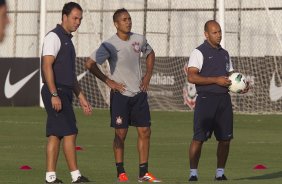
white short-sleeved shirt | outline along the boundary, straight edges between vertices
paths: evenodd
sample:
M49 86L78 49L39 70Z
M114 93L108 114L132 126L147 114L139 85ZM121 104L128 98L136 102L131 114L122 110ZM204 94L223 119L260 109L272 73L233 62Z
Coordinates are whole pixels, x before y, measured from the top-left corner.
M111 79L119 83L122 83L126 85L126 90L122 95L129 96L133 96L140 92L140 83L142 79L142 73L140 59L141 55L141 51L145 57L153 50L146 40L144 36L135 33L131 33L129 40L125 41L120 39L116 34L109 39L103 42L98 49L91 54L90 58L95 61L99 64L103 64L107 59L110 66L111 75Z
M53 56L56 58L61 46L61 42L57 34L53 32L49 32L45 37L43 41L42 56L52 55Z
M191 54L188 62L188 67L194 67L199 69L199 73L201 71L203 64L204 57L203 56L202 52L197 49L194 49ZM227 71L232 72L234 70L233 67L231 60L230 58L229 63L229 70Z

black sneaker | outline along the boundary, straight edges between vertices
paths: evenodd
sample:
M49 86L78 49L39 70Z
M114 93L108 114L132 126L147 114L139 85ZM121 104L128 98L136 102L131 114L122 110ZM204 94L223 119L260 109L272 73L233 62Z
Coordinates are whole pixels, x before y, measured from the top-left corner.
M188 181L198 181L198 177L196 176L191 176Z
M224 174L220 177L215 177L215 180L218 181L222 181L227 180L226 176Z
M46 181L46 184L63 184L63 181L57 178L55 178L57 179L51 182Z
M80 178L79 176L77 180L72 182L73 183L84 183L89 182L91 181L87 178L83 176L80 176Z

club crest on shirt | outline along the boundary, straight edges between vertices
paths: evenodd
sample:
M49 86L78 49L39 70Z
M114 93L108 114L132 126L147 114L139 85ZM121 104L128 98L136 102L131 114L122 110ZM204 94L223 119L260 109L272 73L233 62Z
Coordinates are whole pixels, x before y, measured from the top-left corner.
M119 117L116 117L116 123L117 125L121 125L123 122L122 118L123 119L121 116L117 116Z
M136 53L140 53L140 44L138 42L134 42L133 44L132 42L133 49Z

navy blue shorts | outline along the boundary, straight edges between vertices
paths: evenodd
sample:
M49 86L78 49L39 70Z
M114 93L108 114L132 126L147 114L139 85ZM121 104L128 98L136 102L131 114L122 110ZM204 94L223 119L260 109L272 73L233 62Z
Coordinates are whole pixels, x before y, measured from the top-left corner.
M78 130L76 126L76 120L72 105L73 93L72 89L67 87L59 86L61 85L56 85L57 89L57 92L61 100L62 104L62 110L58 112L57 112L52 108L51 99L52 98L48 88L46 84L44 84L41 90L42 99L47 113L46 134L47 137L51 135L61 137L69 135L77 134Z
M150 127L151 123L150 113L149 108L147 97L147 93L145 92L141 92L136 95L132 97L125 96L118 92L115 92L111 91L110 101L111 123L111 127L113 127L117 129L122 128L128 128L129 126L142 127Z
M233 113L231 99L229 93L223 93L218 94L214 93L201 93L197 96L194 114L194 133L193 140L204 141L208 140L211 136L213 132L215 136L218 141L229 140L233 139Z

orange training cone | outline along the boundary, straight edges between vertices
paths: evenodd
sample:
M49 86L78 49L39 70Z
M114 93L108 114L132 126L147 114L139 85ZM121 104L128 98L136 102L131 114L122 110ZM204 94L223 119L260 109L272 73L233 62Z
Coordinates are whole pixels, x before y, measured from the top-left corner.
M31 167L27 165L24 165L19 168L22 170L31 170L32 168Z
M258 170L263 170L268 168L264 165L260 164L256 165L255 165L253 169Z
M76 146L75 149L75 150L80 151L84 149L80 146Z

